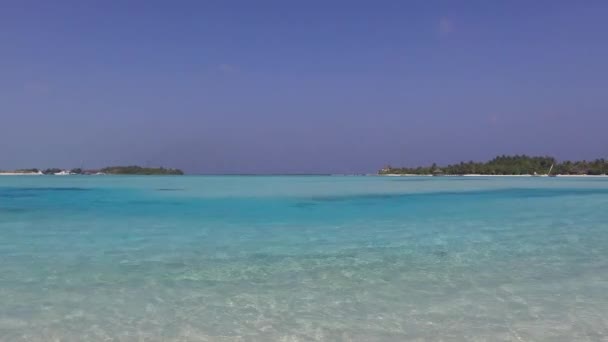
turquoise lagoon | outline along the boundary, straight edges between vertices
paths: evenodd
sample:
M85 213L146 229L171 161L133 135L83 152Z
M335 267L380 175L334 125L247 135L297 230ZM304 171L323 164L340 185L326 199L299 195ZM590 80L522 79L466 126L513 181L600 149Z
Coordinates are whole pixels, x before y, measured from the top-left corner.
M438 177L222 176L144 177L130 176L0 177L0 341L477 341L608 341L608 178Z

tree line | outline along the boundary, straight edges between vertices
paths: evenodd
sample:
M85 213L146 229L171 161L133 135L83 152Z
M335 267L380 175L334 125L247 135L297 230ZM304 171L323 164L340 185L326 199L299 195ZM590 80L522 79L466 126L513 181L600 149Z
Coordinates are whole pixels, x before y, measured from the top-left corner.
M111 167L106 167L100 170L83 170L80 168L76 168L68 170L70 174L78 175L85 174L93 174L99 172L107 174L126 175L182 175L185 173L181 170L177 169L160 167L156 168L133 166L113 166ZM34 168L24 169L15 170L16 173L36 173L40 172L46 175L53 175L64 171L63 169L55 168L49 168L41 170Z
M421 175L438 174L455 175L472 174L495 175L518 175L547 174L553 164L551 174L572 175L597 175L608 174L608 160L602 159L596 159L592 161L568 161L558 162L555 158L548 156L537 156L517 155L511 156L503 155L495 158L487 162L462 162L441 167L434 164L430 166L409 168L407 167L394 167L388 166L379 171L379 174L408 174Z
M158 168L154 168L135 166L115 166L111 167L107 167L100 170L102 172L107 174L128 175L182 175L185 173L181 170L177 169L160 167Z

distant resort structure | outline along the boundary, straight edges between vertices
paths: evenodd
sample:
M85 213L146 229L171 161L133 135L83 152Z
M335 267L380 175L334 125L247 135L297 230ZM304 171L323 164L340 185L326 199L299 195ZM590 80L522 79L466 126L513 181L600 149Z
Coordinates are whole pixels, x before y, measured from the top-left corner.
M70 169L49 168L43 170L35 169L20 169L12 171L0 171L0 175L27 176L25 175L38 176L50 175L57 176L82 175L184 175L183 171L178 169L161 167L155 168L135 166L112 166L96 170L84 170L80 168Z
M492 176L596 176L608 174L608 160L604 159L598 159L591 161L564 161L559 164L555 158L547 156L542 157L522 155L509 156L503 155L495 158L487 162L462 162L441 167L436 164L424 167L397 167L387 166L377 172L380 175L395 175L402 176L406 175L419 176L458 176L469 175Z

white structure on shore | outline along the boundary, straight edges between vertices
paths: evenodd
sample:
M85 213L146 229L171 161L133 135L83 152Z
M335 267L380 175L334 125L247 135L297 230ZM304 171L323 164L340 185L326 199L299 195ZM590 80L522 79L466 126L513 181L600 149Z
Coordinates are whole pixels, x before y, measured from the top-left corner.
M0 176L6 175L7 176L29 176L44 175L41 171L33 172L12 172L8 172L0 171Z

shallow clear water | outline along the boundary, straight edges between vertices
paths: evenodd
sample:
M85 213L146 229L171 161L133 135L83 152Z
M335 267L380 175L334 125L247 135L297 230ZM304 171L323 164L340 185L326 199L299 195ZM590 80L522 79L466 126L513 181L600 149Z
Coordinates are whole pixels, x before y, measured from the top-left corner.
M258 177L216 176L152 177L0 177L0 341L336 341L601 341L608 340L608 179L429 177Z

